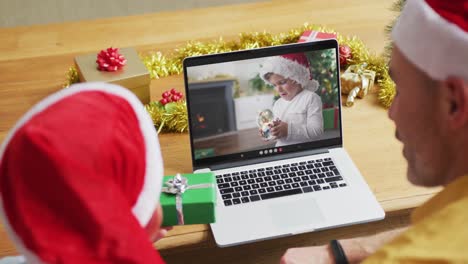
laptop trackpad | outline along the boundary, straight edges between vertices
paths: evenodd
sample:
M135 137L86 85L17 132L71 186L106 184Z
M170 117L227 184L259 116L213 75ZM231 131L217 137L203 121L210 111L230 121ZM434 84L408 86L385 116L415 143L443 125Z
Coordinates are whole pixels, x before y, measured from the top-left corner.
M301 227L310 229L324 222L325 220L323 215L315 200L316 199L309 198L305 199L300 199L293 201L279 201L269 207L270 211L271 219L274 225L278 227L291 229L296 230Z

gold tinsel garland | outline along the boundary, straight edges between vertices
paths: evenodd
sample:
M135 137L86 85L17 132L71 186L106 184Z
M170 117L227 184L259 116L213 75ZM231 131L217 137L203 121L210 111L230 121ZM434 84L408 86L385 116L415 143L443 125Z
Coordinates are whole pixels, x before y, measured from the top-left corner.
M342 36L335 31L321 26L305 24L301 27L290 30L286 33L273 34L268 32L239 33L239 41L224 41L222 37L215 41L207 42L192 41L185 44L186 45L176 50L171 54L165 55L160 52L152 52L147 55L140 55L141 59L146 66L152 78L155 79L172 75L179 74L183 71L182 62L184 58L192 56L226 52L292 43L296 43L304 31L308 30L312 30L336 34L339 45L346 45L350 47L352 51L352 58L348 60L348 64L354 64L367 63L369 70L376 71L376 80L380 87L378 94L379 100L384 107L389 107L395 94L394 85L389 76L387 67L388 59L384 54L380 55L371 53L361 40L355 36L350 37ZM188 128L188 120L186 106L185 102L170 103L170 107L162 106L155 101L145 106L159 132L185 132ZM68 70L66 86L78 81L76 69L72 67Z
M73 66L69 68L66 74L66 81L63 86L66 87L67 87L74 83L78 83L79 81L79 76L76 67Z
M188 115L185 101L181 101L177 102L173 102L169 103L163 106L158 102L151 102L144 107L150 115L154 124L157 129L158 133L163 132L178 132L180 133L187 132L188 128Z

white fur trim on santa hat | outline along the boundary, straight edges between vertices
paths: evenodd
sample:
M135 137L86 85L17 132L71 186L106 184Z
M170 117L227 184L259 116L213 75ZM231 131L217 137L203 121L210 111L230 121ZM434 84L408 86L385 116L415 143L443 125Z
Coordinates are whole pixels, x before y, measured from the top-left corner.
M315 92L318 88L319 84L317 81L310 78L310 72L308 68L295 61L280 56L272 57L266 59L260 69L259 75L265 82L270 83L264 76L268 73L272 73L277 74L295 81L301 84L302 88Z
M423 0L407 0L406 4L392 32L392 38L394 43L405 56L408 59L420 69L432 78L436 80L444 80L450 76L455 76L468 80L468 33L454 24L447 21L437 13Z

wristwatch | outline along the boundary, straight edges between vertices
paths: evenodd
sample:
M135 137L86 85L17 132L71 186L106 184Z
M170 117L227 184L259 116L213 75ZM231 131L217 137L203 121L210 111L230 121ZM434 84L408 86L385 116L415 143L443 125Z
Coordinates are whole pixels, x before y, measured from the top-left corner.
M331 251L334 258L336 264L349 264L348 260L342 247L338 240L331 240L329 246L330 244Z

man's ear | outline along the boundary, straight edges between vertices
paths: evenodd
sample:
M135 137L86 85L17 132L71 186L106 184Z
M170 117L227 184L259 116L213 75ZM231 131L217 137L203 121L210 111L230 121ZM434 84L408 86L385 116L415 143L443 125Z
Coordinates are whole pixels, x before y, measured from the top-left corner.
M448 125L450 129L457 129L464 126L468 124L468 82L460 78L454 77L449 77L442 83L442 94L446 107L444 107L446 118L447 116Z

